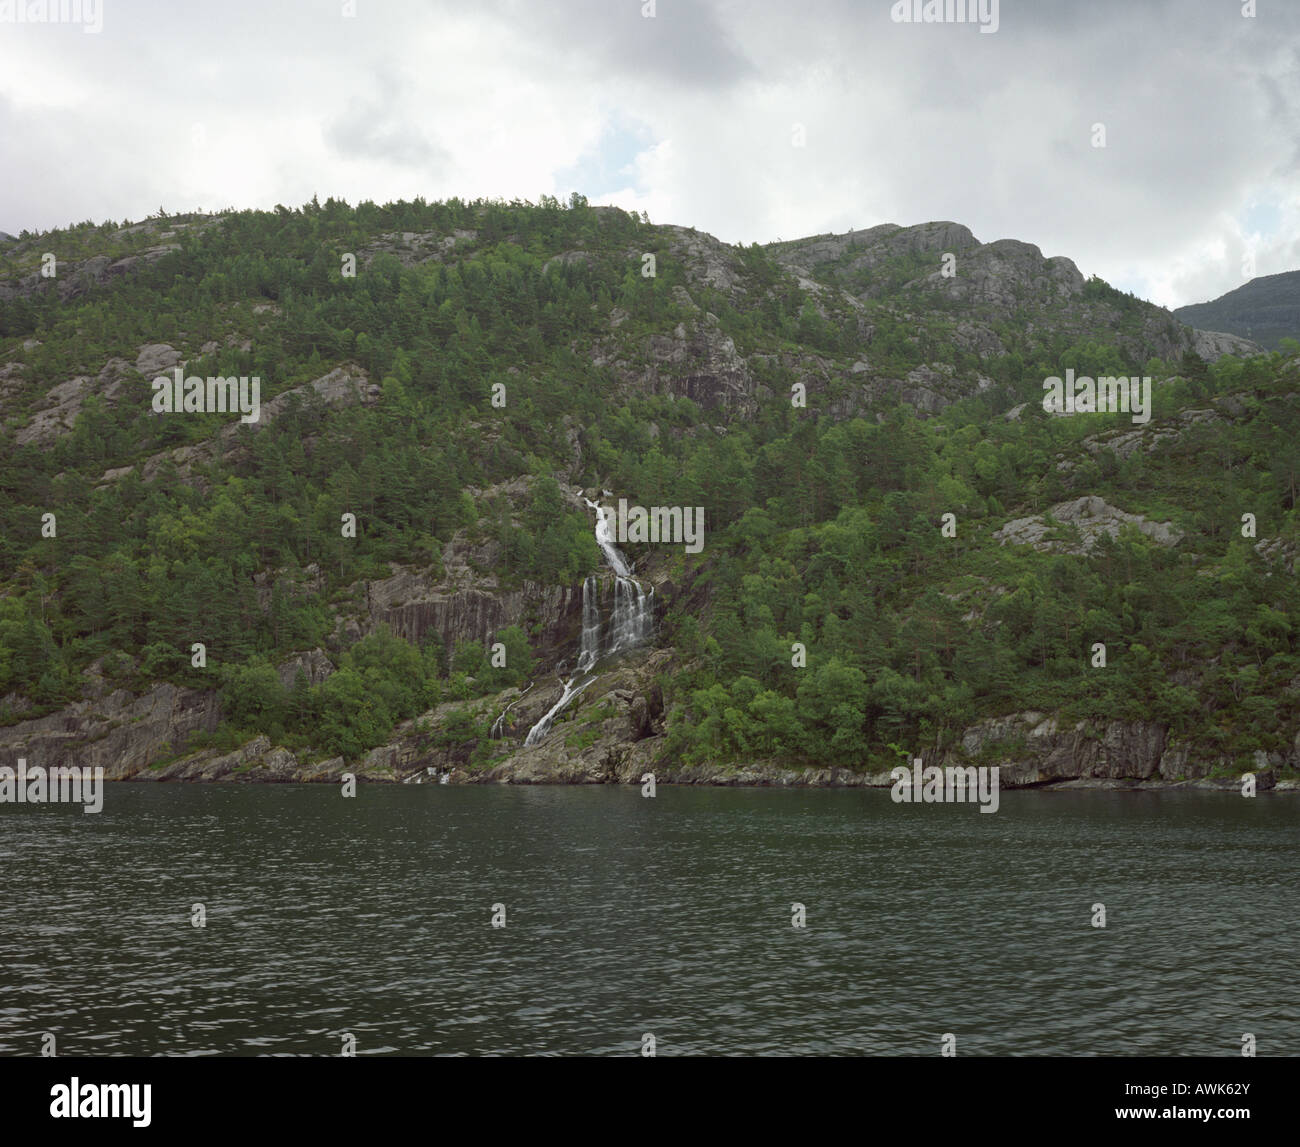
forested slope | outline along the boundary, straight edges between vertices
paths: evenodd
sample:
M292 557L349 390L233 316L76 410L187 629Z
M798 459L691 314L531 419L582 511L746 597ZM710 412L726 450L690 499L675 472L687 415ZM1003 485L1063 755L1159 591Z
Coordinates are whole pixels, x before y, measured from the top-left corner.
M1020 759L1033 736L1092 775L1182 777L1297 764L1300 676L1294 568L1300 464L1300 346L1265 355L1246 341L1194 332L1163 312L1012 239L983 245L954 222L740 248L575 198L562 203L326 204L76 227L0 246L0 751L106 761L118 776L329 776L348 765L390 779L453 766L458 776L584 779L767 763L870 771L906 752ZM699 554L671 544L624 546L656 593L656 635L567 711L546 746L521 751L522 736L557 694L556 665L572 660L581 626L581 582L603 568L583 495L648 506L704 507L708 536ZM1152 377L1151 421L1119 413L1046 414L1042 380L1066 373ZM156 414L152 379L186 375L259 377L262 415L247 426L228 413Z

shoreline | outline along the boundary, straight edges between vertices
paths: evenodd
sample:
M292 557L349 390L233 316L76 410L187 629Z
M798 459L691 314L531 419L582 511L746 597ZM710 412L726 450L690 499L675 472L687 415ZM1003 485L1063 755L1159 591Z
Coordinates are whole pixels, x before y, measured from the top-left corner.
M806 789L862 789L891 790L895 782L881 779L879 774L855 774L833 769L843 775L802 777L787 771L775 776L745 771L733 774L717 773L709 777L655 774L655 787L691 788ZM1060 778L999 786L1002 791L1051 793L1093 791L1146 793L1195 792L1243 795L1241 778L1202 778L1177 781L1145 780L1134 778ZM139 774L103 779L110 784L273 785L341 785L348 770L328 775L259 777L237 774L214 777L154 777ZM445 783L450 786L574 787L640 787L641 778L588 778L491 776L496 770L475 774L454 768ZM402 785L440 785L440 777L418 772L402 776L353 773L357 784ZM1300 795L1300 779L1259 778L1255 794ZM814 770L822 774L833 770Z

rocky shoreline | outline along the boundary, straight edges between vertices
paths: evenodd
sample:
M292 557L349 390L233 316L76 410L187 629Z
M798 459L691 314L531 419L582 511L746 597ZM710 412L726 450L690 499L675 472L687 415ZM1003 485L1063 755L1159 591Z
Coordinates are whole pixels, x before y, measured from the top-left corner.
M194 739L215 732L223 716L216 692L159 684L139 697L91 677L85 699L52 714L0 728L0 760L27 759L29 765L103 767L105 780L219 783L337 783L347 774L372 783L538 784L639 784L648 772L663 785L891 788L890 765L877 762L862 772L842 767L793 766L774 760L684 765L671 759L665 729L666 707L659 680L677 661L674 649L635 653L606 670L541 744L525 748L522 737L558 697L559 681L540 681L526 693L515 689L467 703L488 722L509 705L500 760L478 766L472 760L479 740L450 745L439 733L448 714L465 704L451 701L396 727L389 741L356 760L305 758L261 735L235 748L186 748ZM1254 774L1257 792L1300 792L1300 732L1286 753L1255 750L1249 760L1209 753L1152 722L1067 723L1054 714L1026 711L978 722L943 752L919 751L925 766L998 766L1000 789L1167 791L1240 791L1244 772ZM325 657L312 654L282 668L325 672Z
M432 772L389 776L330 761L316 767L284 767L293 756L285 750L274 750L260 759L254 768L223 768L227 760L217 757L201 775L181 775L172 770L146 771L105 779L120 783L174 782L202 784L231 783L258 784L341 783L348 773L365 783L394 784L440 783L441 775ZM672 772L654 772L656 786L696 786L742 788L860 788L891 789L894 783L888 772L860 773L842 768L696 765ZM1162 792L1189 791L1241 793L1242 778L1219 777L1177 781L1139 780L1128 778L1075 778L1020 784L1000 783L1005 790ZM645 775L593 777L569 769L547 775L518 772L500 766L482 773L455 769L446 774L446 783L465 785L534 785L581 786L605 784L641 785ZM1253 774L1258 795L1300 793L1300 778L1278 778L1268 770Z
M862 773L843 768L791 768L772 765L727 766L723 765L698 765L667 772L654 771L656 785L732 787L891 788L894 783L889 771ZM1048 791L1100 790L1113 791L1172 791L1187 790L1241 792L1241 777L1224 777L1174 781L1087 777L1040 781L1030 783L1001 781L1003 788ZM449 782L476 784L544 784L573 785L606 783L640 785L644 774L596 778L566 774L546 776L499 767L482 774L450 775ZM1300 792L1300 778L1279 778L1270 769L1255 773L1257 792ZM422 777L406 783L423 783Z

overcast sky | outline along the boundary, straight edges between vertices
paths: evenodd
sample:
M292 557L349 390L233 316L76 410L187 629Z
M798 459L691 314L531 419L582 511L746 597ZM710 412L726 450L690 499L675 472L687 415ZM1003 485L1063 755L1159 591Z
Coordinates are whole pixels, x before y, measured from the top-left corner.
M303 204L315 194L346 199L566 196L571 191L745 243L893 223L957 220L983 241L1019 238L1167 307L1206 300L1244 283L1243 256L1253 250L1256 275L1300 269L1300 1L1257 0L1257 16L1242 16L1243 0L1000 0L994 32L972 23L895 23L891 0L658 0L647 19L644 0L414 0L345 0L102 0L98 32L73 23L17 21L17 14L40 14L35 0L0 1L0 230L44 229L86 219L139 219L152 212ZM1094 147L1094 124L1105 125L1105 147Z

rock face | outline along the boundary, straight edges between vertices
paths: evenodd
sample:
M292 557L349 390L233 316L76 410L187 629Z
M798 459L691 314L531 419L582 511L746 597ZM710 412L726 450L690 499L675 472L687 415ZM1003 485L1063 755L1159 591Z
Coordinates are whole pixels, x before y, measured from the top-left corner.
M1258 554L1267 561L1278 563L1289 574L1294 575L1300 562L1300 552L1295 545L1280 538L1261 539L1253 547Z
M858 338L863 348L871 342L875 329L864 312L865 300L892 294L898 298L896 316L923 328L935 321L958 350L983 358L998 358L1008 350L994 327L1010 313L1031 317L1030 329L1075 338L1094 337L1099 329L1108 330L1123 353L1132 356L1134 373L1154 354L1171 361L1190 349L1208 358L1257 350L1241 339L1192 331L1159 307L1089 292L1082 274L1068 257L1045 257L1038 246L1010 239L981 244L966 227L948 220L905 227L887 224L863 230L770 244L768 252L820 314L842 326L858 311ZM683 286L673 288L674 303L692 316L672 331L647 336L635 349L611 334L588 347L594 365L608 369L629 389L689 398L730 418L750 418L771 392L754 380L760 354L747 361ZM834 418L859 417L883 406L907 401L923 418L994 385L986 376L966 369L955 375L950 362L920 363L900 379L878 375L863 355L850 367L856 385L833 393L823 408ZM669 256L680 259L691 286L721 291L739 307L771 295L771 289L753 277L735 250L709 236L678 227L666 227ZM842 373L841 363L810 376L796 369L796 377L815 395L821 380ZM628 316L616 309L610 319L611 332L617 332ZM952 274L944 275L943 255L956 259ZM580 250L554 257L565 262L585 256Z
M68 381L54 386L47 392L46 400L54 404L50 407L34 414L30 423L15 434L15 443L20 446L47 442L71 431L76 418L80 412L84 398L91 392L91 379L87 376L79 376Z
M1011 310L1031 299L1041 302L1046 300L1067 301L1083 293L1084 278L1070 259L1063 257L1044 258L1040 249L1033 244L1007 239L980 246L958 258L955 274L946 278L939 269L924 277L923 284L955 300L980 302L999 309Z
M88 768L103 767L106 779L129 779L147 770L149 765L178 751L196 731L215 731L221 715L215 692L184 689L161 683L139 698L121 689L76 703L56 713L0 728L0 759L26 757L29 766L75 765Z
M135 369L144 377L150 380L185 362L181 353L169 344L161 343L147 345L141 348L136 360Z
M542 646L546 648L565 642L573 620L581 613L581 587L548 586L526 581L519 589L496 591L480 588L451 588L412 571L403 571L390 578L367 583L369 628L385 624L407 641L417 645L430 630L439 633L447 649L466 641L490 642L492 634L512 625L538 626Z
M20 278L0 283L0 301L30 297L51 291L56 292L61 302L72 300L125 275L142 266L162 258L179 248L179 243L156 245L137 254L115 259L105 255L96 256L76 263L56 264L56 275L51 278L43 277L38 270Z
M1230 333L1193 329L1193 350L1206 361L1214 362L1224 355L1248 356L1263 353L1263 348L1250 340Z
M995 532L994 537L1001 544L1029 544L1039 551L1082 554L1091 550L1102 535L1118 538L1121 525L1132 524L1153 541L1164 546L1173 546L1182 540L1183 534L1168 523L1152 523L1140 515L1130 514L1109 505L1097 496L1084 496L1077 499L1054 505L1048 513L1056 522L1077 527L1081 540L1053 540L1046 537L1053 528L1043 515L1012 520Z
M966 730L959 750L934 763L945 765L972 762L1000 766L1000 783L1007 787L1053 784L1069 787L1187 784L1197 787L1239 789L1241 773L1232 757L1201 752L1187 745L1171 742L1163 725L1140 721L1115 721L1099 726L1082 723L1066 727L1053 717L1040 712L1028 711L982 722ZM1300 735L1288 754L1256 752L1253 765L1259 790L1276 788L1276 771L1285 766L1300 767ZM1207 779L1211 772L1228 773L1219 779Z
M461 643L475 641L490 644L501 629L517 625L529 632L533 646L547 665L562 650L576 643L581 626L582 585L550 585L529 581L503 585L495 572L501 566L498 542L483 535L489 520L483 519L472 529L460 529L442 548L440 569L390 564L391 576L356 584L359 611L339 617L342 629L351 641L385 623L403 639L418 645L429 632L437 632L447 650ZM482 490L473 487L466 491L482 505L506 504L515 522L530 498L531 480L520 478ZM588 515L579 490L561 485L561 497L569 507Z
M899 385L897 399L911 404L919 411L936 414L968 393L973 389L957 380L955 368L945 363L923 364L907 373L904 383ZM991 382L985 378L982 385L977 384L975 390L987 389Z
M1174 444L1183 437L1188 430L1198 425L1220 423L1226 421L1222 415L1212 409L1195 409L1180 412L1175 418L1165 423L1150 423L1106 431L1083 439L1081 443L1094 458L1108 451L1123 460L1140 451L1149 454L1155 453L1164 446ZM1073 469L1073 462L1063 461L1057 463L1057 469L1063 471ZM1016 407L1017 412L1024 407Z
M71 432L87 398L96 395L108 406L115 405L120 398L124 379L129 376L131 368L121 358L111 358L95 377L83 375L58 384L47 391L44 402L52 404L34 413L30 422L15 433L15 445L45 444ZM0 390L0 398L7 399L21 389L20 368L11 372L16 382L13 387ZM0 376L0 384L6 380Z
M809 272L824 264L842 260L847 253L855 253L845 266L850 273L865 271L879 264L902 256L928 252L938 253L964 251L978 246L978 242L967 227L950 221L936 221L908 227L885 223L868 229L849 231L842 235L825 235L774 246L776 260L792 268Z
M335 672L335 665L321 649L315 649L308 652L295 654L291 659L277 666L277 673L282 686L287 689L292 689L301 671L308 685L320 684Z
M1212 362L1224 354L1255 354L1262 348L1236 335L1190 329L1161 307L1101 294L1089 298L1085 279L1068 257L1045 257L1037 246L1009 238L981 244L966 228L949 220L905 227L888 224L842 235L824 235L770 245L771 256L811 292L815 285L804 276L829 277L861 301L894 294L921 326L934 317L946 326L956 305L964 312L951 336L956 347L982 357L997 357L1006 351L993 326L1013 313L1033 317L1033 328L1075 338L1092 337L1103 328L1119 349L1133 358L1132 374L1153 354L1171 362L1189 350ZM899 281L899 260L922 256L923 272L908 281ZM955 262L944 267L942 257L951 253Z
M594 262L594 258L590 252L581 250L566 251L547 260L543 265L543 275L554 265L567 266L576 265L589 265Z
M734 301L748 293L742 281L744 276L743 266L732 248L710 235L679 226L668 226L662 229L669 235L669 252L683 261L689 280L694 284L714 288L728 295Z
M329 408L339 408L354 405L368 405L378 401L381 394L380 385L370 381L365 369L351 362L335 368L324 375L308 383L284 391L268 402L261 403L259 422L248 424L255 430L264 427L288 411L292 404L319 401ZM239 423L221 429L222 438L228 441L239 433Z
M692 399L705 411L726 413L733 418L751 417L758 410L757 387L745 358L738 353L734 341L721 331L716 317L709 312L699 321L677 323L670 335L654 334L647 336L640 349L640 369L621 354L621 346L611 339L598 341L591 349L592 364L611 368L625 387L644 393L664 394Z
M957 764L976 759L983 764L1000 766L1002 784L1021 786L1068 779L1150 779L1158 772L1165 745L1165 728L1146 722L1112 722L1099 729L1083 723L1066 729L1054 718L1038 712L1025 712L1008 717L985 721L965 731L961 741L961 752L944 759L943 764Z
M200 781L289 782L305 779L297 758L288 750L274 748L268 738L260 736L230 753L213 750L198 753L154 770L144 770L132 778L138 780L167 781L179 780ZM319 779L336 779L325 775L327 770L320 770ZM338 760L337 764L341 776L342 761Z
M871 272L877 267L906 256L933 255L934 270L905 285L909 288L923 288L955 300L977 303L1006 311L1029 302L1066 301L1082 293L1085 280L1071 260L1063 257L1044 258L1039 247L1009 238L982 245L965 226L949 221L936 221L908 227L887 224L838 236L821 236L772 247L776 260L796 272L811 272L828 263L836 263L841 278L863 299L875 297L883 290ZM940 263L944 254L955 255L954 274L944 275ZM994 337L988 331L979 338L991 347Z

